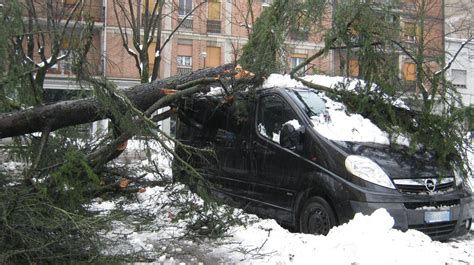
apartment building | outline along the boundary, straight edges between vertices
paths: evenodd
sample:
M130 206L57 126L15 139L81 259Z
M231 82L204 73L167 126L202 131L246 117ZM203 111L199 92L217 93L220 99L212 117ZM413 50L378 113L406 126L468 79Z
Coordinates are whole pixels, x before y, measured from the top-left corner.
M247 41L252 24L265 8L271 4L273 0L165 0L161 29L162 41L170 38L169 42L160 53L162 57L159 78L188 73L194 70L234 62L239 55L240 50ZM93 42L93 48L87 58L93 65L91 71L97 75L102 75L115 82L119 88L127 88L139 83L139 72L134 59L123 45L117 14L123 20L115 5L119 1L128 5L128 0L101 0L97 1L85 1L84 16L76 19L84 20L89 15L95 22ZM432 58L432 69L439 69L439 56L444 50L444 12L442 0L372 0L374 7L385 10L388 6L392 15L383 17L401 28L400 41L410 47L420 42L426 43L426 55ZM58 100L80 90L74 81L70 58L57 63L50 69L45 82L45 88L50 101ZM288 70L297 65L324 45L323 36L324 32L309 32L288 35L287 60ZM313 72L354 76L359 76L359 61L364 59L355 57L345 58L343 53L331 51L328 55L315 61L306 69L309 73ZM408 55L399 50L394 58L399 64L400 78L413 85L416 78L416 66ZM72 35L62 43L62 48L66 50L77 42L77 36ZM329 6L322 27L330 28L332 21L332 11ZM147 3L153 5L155 0L131 0L132 5L136 8L142 7ZM78 0L55 0L66 8L73 8ZM150 64L154 61L154 50L156 43L151 43L149 57ZM95 123L94 128L106 127L104 123ZM48 11L44 8L38 16L46 16ZM423 22L418 21L423 14ZM83 26L82 20L77 26ZM44 1L35 1L40 4ZM337 0L329 3L335 4Z
M445 0L446 20L446 44L447 62L453 60L452 67L447 71L448 78L458 90L462 97L463 105L470 106L474 105L474 40L472 40L474 32L474 1L468 0ZM454 56L456 56L454 61Z
M444 9L442 0L368 0L372 5L373 10L380 13L380 20L386 22L392 26L394 31L393 42L387 46L387 56L386 60L391 60L394 65L398 66L399 78L402 82L403 89L407 91L417 91L420 89L416 87L417 73L417 67L414 59L419 47L423 46L424 67L433 72L441 69L443 63L444 53ZM334 66L340 70L334 70L340 74L349 76L358 77L361 71L359 62L365 58L357 58L353 53L348 59L344 49L334 54Z
M254 20L261 14L262 10L271 4L271 0L236 0L232 1L222 0L211 0L201 5L202 0L169 0L165 6L164 14L171 14L164 17L162 27L162 40L173 34L171 41L162 52L163 57L160 75L161 78L189 72L206 67L212 67L235 61L243 45L247 42L249 31ZM105 9L107 13L104 32L107 46L106 51L107 58L117 67L112 66L106 67L106 76L113 78L137 78L138 72L129 65L135 65L133 60L121 46L120 32L118 30L117 20L114 13L110 11L113 1L109 0ZM306 36L292 36L289 40L290 50L288 56L288 63L295 65L310 54L318 47L322 46L322 40L315 41L308 35ZM149 62L153 62L154 53L150 52ZM152 42L151 49L156 48ZM181 24L177 31L173 31ZM196 10L192 11L197 6Z
M248 34L253 22L265 8L271 4L272 0L211 0L203 2L202 0L165 0L162 25L162 40L172 35L170 43L163 48L159 77L162 78L185 73L202 68L233 62L238 56L240 48L247 42ZM89 1L85 9L96 21L96 32L91 60L96 62L96 72L116 81L120 87L128 87L137 82L139 75L134 60L123 47L114 6L114 0ZM440 52L444 51L444 12L441 0L393 0L389 1L373 0L374 6L390 3L392 16L384 18L399 25L402 30L401 42L415 45L421 40L426 43L426 55L433 57L433 65L439 58ZM298 64L323 45L322 34L309 34L289 35L288 68ZM361 58L343 58L340 54L333 53L313 64L315 71L331 74L344 74L355 76L359 75L358 62ZM70 63L66 60L58 64L49 77L47 88L65 87L59 80L67 80L70 75ZM416 69L409 56L400 52L399 60L400 77L408 81L416 80ZM73 6L78 0L63 0L65 5ZM132 0L133 5L144 5L146 0ZM424 18L423 32L419 20L421 11ZM330 26L332 17L328 16L326 25ZM150 63L154 60L154 53L150 52ZM191 15L185 16L198 6ZM154 50L154 42L149 49ZM176 32L177 24L181 24ZM421 2L426 4L421 7Z
M233 62L238 58L240 50L247 41L249 33L253 23L263 10L271 4L273 0L207 0L166 0L163 9L163 14L161 35L162 42L170 37L170 41L161 52L162 57L159 78L165 78L171 76L188 73L195 70ZM102 75L115 82L119 88L127 88L139 83L139 72L134 59L123 45L119 22L124 26L124 22L117 19L117 14L121 20L119 8L116 4L118 0L102 0L100 1L86 1L83 12L84 16L77 19L86 21L86 17L91 17L95 23L93 42L93 48L88 56L88 60L93 66L92 72L98 75ZM49 71L45 83L47 101L55 101L75 94L80 88L74 81L74 74L71 68L71 58L57 62ZM303 61L317 49L323 46L322 34L308 34L291 34L288 40L288 69L297 65ZM334 73L331 57L329 56L314 62L313 67L319 71L330 73ZM78 37L73 34L62 44L62 48L66 51L78 41ZM47 10L41 1L35 1L38 5L38 16L43 17L47 15ZM72 9L79 0L59 0L67 8ZM154 58L155 41L149 47L149 63L153 64ZM132 5L136 8L143 8L147 0L132 0ZM105 127L105 122L93 124L93 130ZM155 0L148 0L149 5L153 5ZM119 0L127 5L129 0ZM165 129L169 129L168 125L164 124ZM129 35L132 30L126 29ZM82 21L77 26L83 26ZM325 25L331 25L329 20ZM133 44L128 46L133 50Z

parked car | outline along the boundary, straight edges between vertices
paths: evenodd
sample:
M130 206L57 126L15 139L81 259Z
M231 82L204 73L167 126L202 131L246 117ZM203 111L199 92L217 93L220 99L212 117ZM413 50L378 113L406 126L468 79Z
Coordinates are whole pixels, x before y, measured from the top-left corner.
M407 146L364 142L333 140L324 136L314 128L315 118L329 122L324 99L313 90L305 88L269 88L235 95L225 100L220 97L205 95L188 98L180 103L176 133L177 139L193 147L210 149L215 152L211 155L199 155L185 151L178 145L176 151L212 185L213 194L224 199L231 199L241 207L260 216L274 218L279 222L300 232L325 235L334 226L347 222L353 218L355 213L369 214L379 208L385 208L395 220L395 228L402 230L413 229L421 231L435 239L442 240L469 232L472 221L470 207L474 206L471 190L453 170L437 167L432 156L425 153L409 154ZM177 169L174 173L176 178L191 181L186 171Z

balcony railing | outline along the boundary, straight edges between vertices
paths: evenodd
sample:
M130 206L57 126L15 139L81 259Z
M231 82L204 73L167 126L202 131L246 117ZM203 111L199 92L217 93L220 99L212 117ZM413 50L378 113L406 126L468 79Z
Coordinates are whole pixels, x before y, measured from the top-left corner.
M192 72L192 68L190 67L179 67L178 65L177 71L177 75L183 75L188 74Z
M207 20L207 32L210 33L221 33L221 21L219 20Z
M297 30L293 30L295 31L290 31L289 36L291 40L300 41L307 41L309 37L309 32L307 31Z
M100 4L85 4L83 8L82 9L82 15L81 12L81 8L80 6L77 8L73 17L76 20L82 21L83 20L90 17L93 21L98 22L103 22L104 20L104 7ZM66 17L69 13L69 12L73 10L74 6L75 5L69 5L65 4L65 15Z
M193 28L193 20L189 18L186 18L182 24L181 23L180 29L183 30L192 30ZM178 26L183 20L183 18L179 17L181 18L178 18Z

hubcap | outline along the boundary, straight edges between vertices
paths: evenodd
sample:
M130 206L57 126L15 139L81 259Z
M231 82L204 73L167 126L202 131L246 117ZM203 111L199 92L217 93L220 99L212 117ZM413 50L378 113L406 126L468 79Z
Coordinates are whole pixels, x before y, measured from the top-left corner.
M328 215L325 210L320 208L316 208L309 214L308 219L308 232L312 234L321 235L325 235L329 232L330 228L330 220Z

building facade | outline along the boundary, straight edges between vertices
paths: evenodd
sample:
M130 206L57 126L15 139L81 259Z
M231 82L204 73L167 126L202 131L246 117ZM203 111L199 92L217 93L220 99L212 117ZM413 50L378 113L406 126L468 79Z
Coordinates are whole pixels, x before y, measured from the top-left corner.
M462 97L463 106L474 106L474 42L473 38L474 30L474 1L466 0L445 0L446 9L446 46L447 62L453 61L451 67L447 72L447 77L452 83Z
M169 43L160 51L162 59L158 78L164 78L175 75L188 73L197 69L235 62L241 49L247 41L255 19L271 4L273 0L165 0L161 22L161 43L169 38ZM93 18L95 22L93 48L87 57L93 66L92 72L115 82L119 88L127 88L140 83L139 71L133 58L124 46L119 22L123 26L124 20L117 8L117 2L128 4L128 0L100 0L86 2L83 13ZM444 10L442 0L395 0L385 1L372 0L374 6L390 6L391 16L386 18L401 28L400 41L409 45L415 45L420 41L427 44L426 55L431 56L434 64L439 61L439 54L444 52ZM287 41L287 56L288 70L297 65L325 45L322 32L294 35L290 34ZM312 62L309 72L355 76L359 76L359 61L364 58L347 58L331 50L328 55ZM80 90L79 86L74 81L70 59L57 62L49 71L44 85L54 99L59 99L65 90ZM400 78L410 83L417 79L416 67L407 54L400 51L394 60L398 61ZM331 27L332 21L330 5L338 2L334 0L330 3L322 26L327 29ZM132 0L132 7L141 8L147 3L152 6L155 0ZM149 52L149 63L154 62L156 42L151 42ZM62 43L62 48L66 50L78 40L73 36ZM62 2L66 8L72 8L79 0L55 0ZM101 128L106 127L104 123L96 123L93 127ZM130 40L128 47L133 50ZM420 15L425 19L420 22ZM46 9L44 14L38 16L46 16ZM130 29L124 29L130 34ZM440 66L434 65L434 69Z

